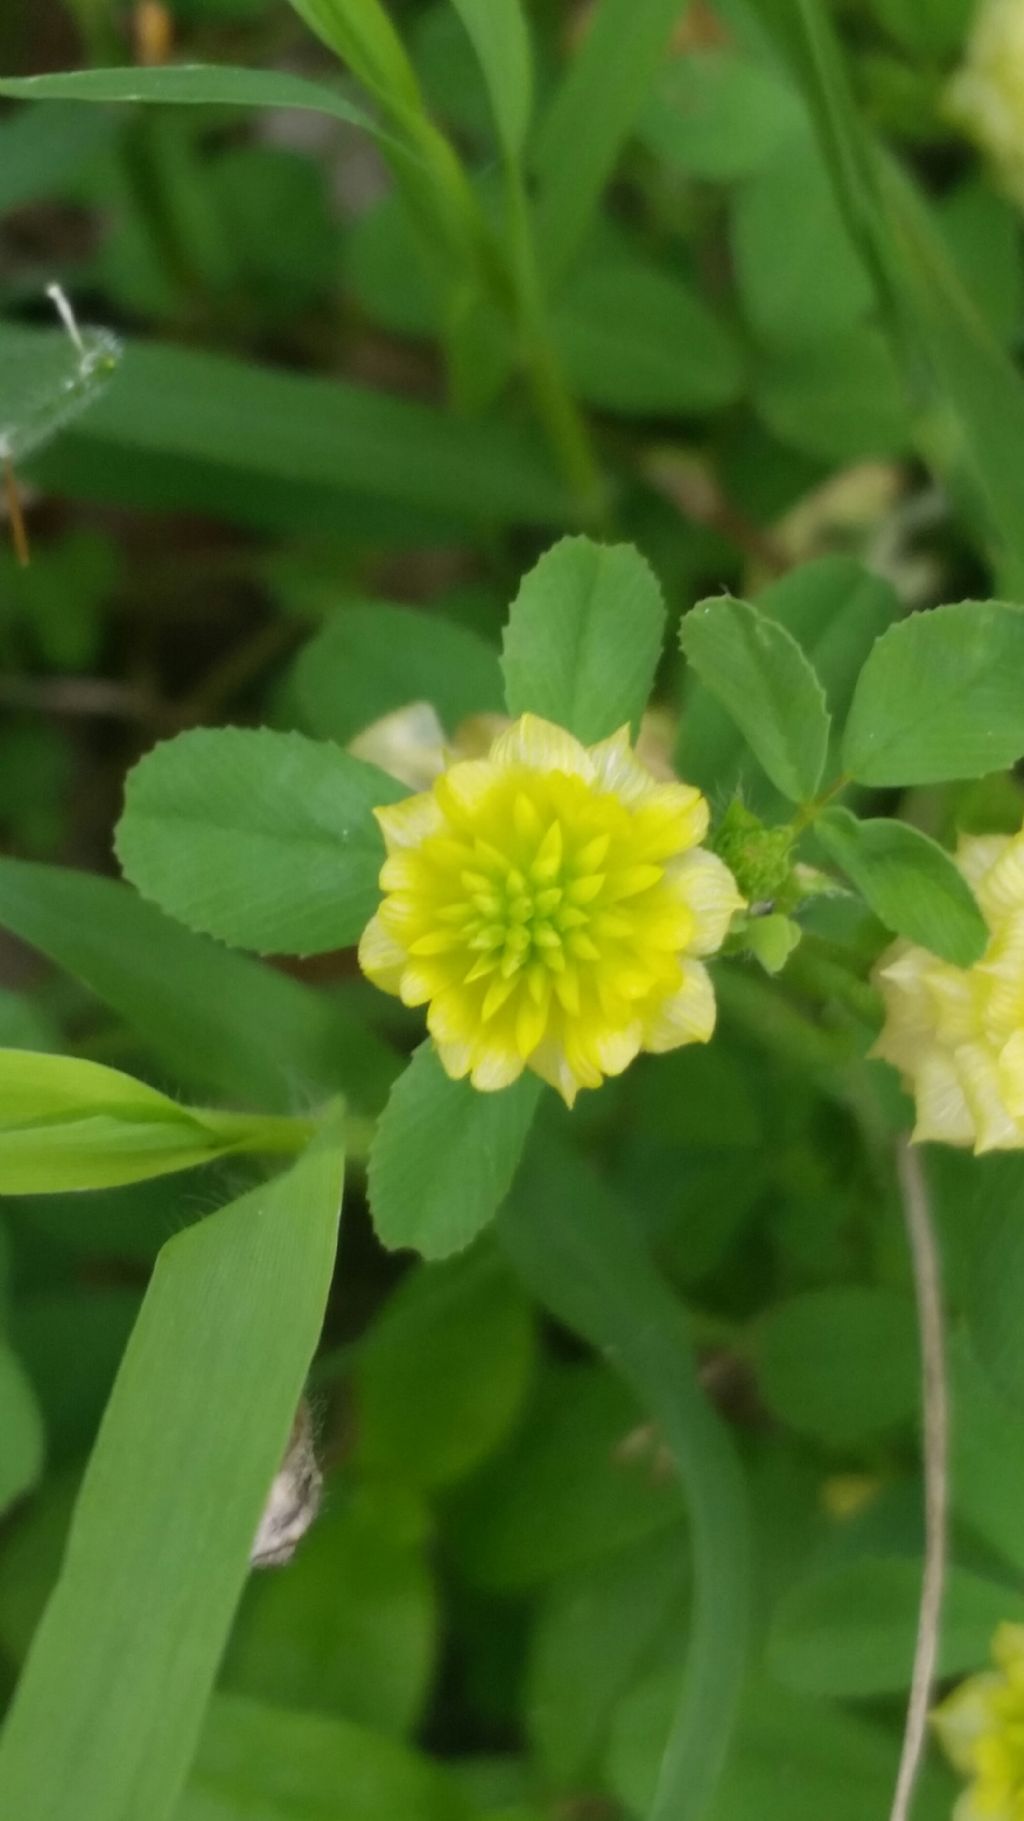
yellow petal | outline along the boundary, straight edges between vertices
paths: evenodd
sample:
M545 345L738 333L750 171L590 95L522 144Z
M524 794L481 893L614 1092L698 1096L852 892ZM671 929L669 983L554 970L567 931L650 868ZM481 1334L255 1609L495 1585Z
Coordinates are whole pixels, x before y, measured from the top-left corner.
M362 935L358 949L358 960L363 973L381 990L395 995L399 994L403 972L407 959L406 951L386 928L378 914L371 918Z
M439 1041L435 1039L435 1049L446 1073L454 1080L460 1080L469 1074L472 1063L473 1045L467 1041Z
M549 1037L537 1047L530 1059L530 1069L557 1091L570 1110L574 1105L581 1084L570 1066L562 1044L555 1038Z
M488 1046L484 1051L478 1051L471 1073L472 1086L482 1092L498 1091L512 1084L522 1073L524 1065L523 1059L514 1048Z
M1016 1121L1024 1120L1024 1030L1018 1029L1009 1038L998 1057L997 1070L1000 1095L1009 1114Z
M1008 839L1002 852L981 880L977 889L979 901L988 921L1024 907L1024 841L1018 836Z
M997 1628L992 1645L992 1656L997 1665L1006 1673L1017 1676L1024 1670L1024 1625L1004 1620Z
M974 1748L979 1740L992 1725L991 1696L1001 1687L1001 1678L996 1672L985 1672L971 1677L959 1685L932 1713L931 1722L937 1738L953 1766L964 1775L971 1775L974 1769Z
M702 957L714 954L721 947L734 914L745 905L731 871L717 856L704 849L698 848L669 862L666 868L666 878L679 893L694 915L695 929L688 946L690 953Z
M427 1016L427 1028L437 1044L450 1044L470 1041L477 1035L479 1023L475 999L459 988L451 988L438 995L430 1004Z
M711 815L707 801L696 787L676 781L657 785L651 796L638 805L635 811L635 834L647 857L664 859L694 847L705 837Z
M974 1149L977 1155L992 1150L1019 1148L1024 1142L1024 1134L1007 1110L1002 1098L996 1059L982 1042L960 1044L953 1053L953 1063L975 1127Z
M956 855L956 865L979 898L984 885L985 878L1009 847L1011 839L1007 834L963 837L958 844Z
M490 755L491 762L502 767L521 766L540 772L563 772L593 782L594 767L587 751L568 731L532 714L524 714L494 742Z
M913 1081L917 1118L912 1136L915 1142L937 1141L962 1146L973 1145L975 1138L975 1123L952 1059L933 1047L922 1054Z
M468 818L474 817L501 779L500 771L489 759L461 761L450 767L438 780L435 786L435 796L446 816L457 824Z
M394 848L415 847L430 836L440 832L444 826L444 818L432 790L411 796L395 804L375 809L374 814L381 828L389 852Z
M649 797L658 787L658 782L636 754L630 742L630 731L628 723L607 739L586 749L593 764L596 781L603 789L614 794L623 802L632 806Z
M382 717L365 728L348 743L348 750L355 756L371 762L413 790L421 791L428 787L442 770L445 762L445 733L432 704L421 701L411 703Z
M715 999L709 973L699 960L685 964L683 983L675 993L652 1008L646 1015L643 1037L643 1048L654 1053L662 1053L692 1042L707 1042L713 1033L716 1015Z
M412 962L407 960L402 976L399 991L403 1004L410 1008L415 1008L432 1000L447 984L445 978L429 960Z
M597 1064L606 1076L615 1076L622 1073L635 1058L641 1047L644 1031L641 1021L637 1019L624 1028L603 1030L589 1043Z
M520 997L515 1016L515 1041L518 1054L527 1061L543 1037L548 1023L548 1003L546 999L541 1003L536 1002L528 993Z

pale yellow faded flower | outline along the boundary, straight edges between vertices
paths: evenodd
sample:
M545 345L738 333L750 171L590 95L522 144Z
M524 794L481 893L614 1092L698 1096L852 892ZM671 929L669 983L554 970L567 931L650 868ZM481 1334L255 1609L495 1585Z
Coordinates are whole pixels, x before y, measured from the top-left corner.
M953 1821L1024 1821L1024 1626L1004 1622L997 1630L991 1650L995 1668L969 1678L944 1700L932 1716L933 1727L952 1764L970 1782L953 1810Z
M962 840L955 861L973 889L991 935L982 958L968 969L957 968L920 947L899 941L882 956L875 974L885 1002L885 1022L874 1053L898 1067L915 1099L917 1115L913 1138L973 1147L976 1152L1024 1148L1024 829L1019 834L972 837Z
M715 1022L715 998L703 959L719 949L741 897L726 865L699 845L708 827L708 806L695 786L657 780L636 757L626 729L590 748L548 721L526 714L495 739L486 757L453 762L428 790L376 812L388 853L380 878L384 900L362 936L358 959L370 979L411 1006L427 1004L427 1024L446 1072L486 1091L507 1087L528 1067L549 1082L571 1106L578 1092L624 1070L640 1050L663 1051L710 1038Z
M965 60L946 90L946 110L949 116L990 157L1008 192L1024 206L1024 0L981 0L969 39Z

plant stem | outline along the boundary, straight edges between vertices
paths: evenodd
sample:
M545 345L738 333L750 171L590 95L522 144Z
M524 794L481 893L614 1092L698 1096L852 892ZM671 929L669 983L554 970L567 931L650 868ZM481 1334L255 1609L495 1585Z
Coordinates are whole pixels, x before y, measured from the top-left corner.
M930 1214L927 1192L919 1157L906 1140L901 1142L897 1156L903 1210L913 1267L921 1341L924 1475L925 1479L925 1558L913 1669L902 1751L890 1821L908 1821L924 1748L936 1666L948 1544L949 1468L949 1414L939 1253Z
M846 964L824 951L812 934L805 934L800 946L793 954L787 966L787 977L797 989L805 991L818 1000L834 999L847 1007L859 1018L872 1025L880 1023L881 999L874 987L854 973Z
M205 1109L189 1109L204 1125L226 1140L232 1141L239 1151L294 1155L302 1151L321 1127L318 1118L287 1115L269 1115Z
M27 530L15 471L9 455L3 458L3 476L5 501L11 528L12 542L17 562L22 568L30 564L30 550Z
M585 521L599 520L605 511L605 489L584 418L566 382L553 342L534 244L532 223L521 171L511 162L507 170L507 194L516 300L524 359L538 415Z
M791 823L794 834L800 833L813 822L821 811L852 782L846 774L841 773L834 781L810 801L799 808Z

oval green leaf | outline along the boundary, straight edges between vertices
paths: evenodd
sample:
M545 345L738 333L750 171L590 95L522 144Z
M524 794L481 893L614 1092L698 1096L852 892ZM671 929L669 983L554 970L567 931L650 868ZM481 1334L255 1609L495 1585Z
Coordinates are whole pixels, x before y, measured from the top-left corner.
M345 743L377 719L413 702L430 702L447 730L453 733L462 719L477 712L500 712L503 700L498 652L474 631L430 613L375 600L340 607L298 656L295 669L295 686L304 720L315 735Z
M968 883L944 849L920 831L896 819L861 820L838 806L825 811L815 820L814 833L831 859L841 868L887 928L926 948L959 967L969 967L981 957L988 943L989 931Z
M605 546L581 536L557 542L525 577L510 611L502 658L507 704L511 715L533 712L567 728L581 740L594 742L610 734L628 721L635 729L647 703L661 649L665 616L660 587L650 567L631 545Z
M914 1416L917 1410L919 1371L917 1334L913 1301L900 1292L860 1285L836 1285L778 1303L758 1322L753 1335L753 1357L761 1395L768 1409L797 1432L841 1446L882 1433Z
M384 845L371 810L408 794L392 777L334 747L293 733L229 728L188 732L153 749L130 773L115 845L125 874L142 894L190 928L257 952L309 954L342 947L356 941L376 906Z
M843 767L855 780L875 786L900 786L976 778L1012 765L1024 754L1024 609L1001 602L965 602L919 613L891 628L877 641L858 680L843 741Z
M369 1164L370 1207L378 1237L388 1249L410 1247L429 1259L440 1259L460 1250L493 1218L511 1183L538 1102L541 1083L530 1074L498 1093L480 1093L466 1080L454 1081L446 1075L431 1042L421 1045L393 1089L377 1129Z
M705 686L734 721L769 778L789 801L801 802L813 797L823 770L831 723L822 686L805 653L786 629L745 602L727 596L698 603L682 620L679 639L684 653Z
M920 1598L921 1566L914 1557L858 1559L822 1569L796 1585L780 1602L770 1638L768 1660L773 1673L786 1685L809 1695L860 1698L901 1693L909 1687ZM1024 1622L1024 1598L1014 1587L953 1566L947 1576L938 1670L939 1676L952 1676L982 1667L987 1662L991 1635L1002 1621Z

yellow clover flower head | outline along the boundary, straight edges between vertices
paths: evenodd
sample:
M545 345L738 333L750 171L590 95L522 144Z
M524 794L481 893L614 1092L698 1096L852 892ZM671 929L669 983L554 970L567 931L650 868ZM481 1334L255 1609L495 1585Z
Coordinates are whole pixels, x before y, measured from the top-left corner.
M899 941L881 957L876 976L885 1004L885 1022L874 1053L898 1067L916 1101L917 1117L913 1138L973 1147L976 1152L1024 1148L1024 830L1015 835L968 837L961 842L955 862L973 888L991 935L982 959L967 969L957 968L920 947Z
M953 1821L1020 1821L1024 1813L1024 1626L1004 1622L994 1636L992 1653L995 1669L970 1677L942 1702L931 1718L935 1731L951 1763L970 1782L955 1808Z
M380 876L384 900L365 931L359 949L360 966L373 982L411 1006L428 1005L427 1023L446 1072L485 1091L505 1088L528 1067L557 1089L571 1107L579 1088L594 1088L624 1069L640 1050L663 1051L711 1037L715 1019L714 991L701 959L716 952L742 899L725 863L699 846L708 824L708 804L695 786L655 779L631 749L628 728L589 749L548 721L526 714L498 736L486 757L453 762L429 790L376 812L388 854Z
M946 91L946 112L992 160L1006 187L1019 203L1024 204L1024 5L1021 0L982 0L969 40L965 60Z

